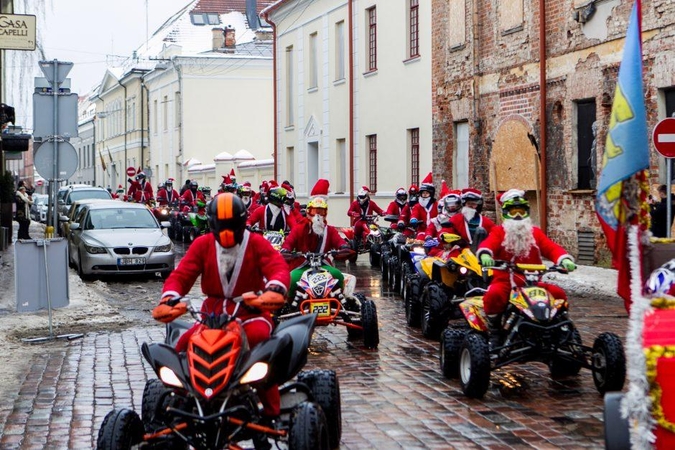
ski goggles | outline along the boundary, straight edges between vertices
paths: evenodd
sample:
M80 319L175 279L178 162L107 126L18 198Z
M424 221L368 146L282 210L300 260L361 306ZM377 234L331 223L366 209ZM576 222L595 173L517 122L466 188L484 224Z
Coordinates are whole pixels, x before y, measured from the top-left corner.
M321 215L319 216L326 217L327 215L327 209L323 208L319 208L311 207L307 209L307 214L312 216L317 215Z
M509 208L505 211L505 215L510 218L525 218L529 216L529 209L523 206L514 206Z

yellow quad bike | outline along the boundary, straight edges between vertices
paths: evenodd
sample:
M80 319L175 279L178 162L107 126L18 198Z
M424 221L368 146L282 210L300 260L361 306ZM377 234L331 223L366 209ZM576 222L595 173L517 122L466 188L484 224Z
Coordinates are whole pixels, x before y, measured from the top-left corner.
M491 373L500 367L519 362L541 362L548 365L552 378L576 376L583 367L592 371L594 384L601 395L609 391L620 391L625 383L626 363L622 342L618 336L609 332L602 333L595 339L593 347L583 345L580 334L568 314L568 301L564 299L555 299L545 287L538 284L544 274L551 272L568 273L565 269L559 266L548 267L542 264L519 264L497 260L493 270L509 271L511 282L511 291L507 308L502 316L499 333L499 345L493 348L489 345L487 320L483 304L483 296L469 298L459 305L469 325L469 330L450 326L442 333L440 349L440 365L444 376L451 379L459 376L461 388L466 396L473 398L482 398L489 388ZM514 281L515 274L525 277L525 286L518 286Z
M482 268L476 255L467 247L462 248L463 242L459 235L452 233L441 233L440 245L444 247L446 253L440 256L424 258L420 263L423 273L430 280L424 285L419 299L421 307L421 329L424 336L429 339L439 340L441 333L451 319L458 319L463 317L459 307L460 302L464 301L467 293L476 290L486 289L492 273L490 270L484 277Z

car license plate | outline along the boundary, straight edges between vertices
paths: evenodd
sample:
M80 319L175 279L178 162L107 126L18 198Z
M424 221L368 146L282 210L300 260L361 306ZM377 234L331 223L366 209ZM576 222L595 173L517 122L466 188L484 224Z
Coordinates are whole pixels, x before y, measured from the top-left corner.
M145 258L118 258L118 266L135 265L144 265L146 261Z
M330 316L330 302L312 302L310 305L310 313L317 313L318 317L323 317Z

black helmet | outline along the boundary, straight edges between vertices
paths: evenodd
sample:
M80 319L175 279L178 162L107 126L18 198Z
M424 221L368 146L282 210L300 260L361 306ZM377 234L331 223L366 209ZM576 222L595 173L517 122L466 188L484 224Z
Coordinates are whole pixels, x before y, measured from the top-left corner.
M268 194L268 202L274 205L281 207L286 199L287 195L286 189L279 187L270 190Z
M198 182L194 180L192 181L190 181L189 186L191 188L196 188L194 189L198 188Z
M233 194L229 193L220 193L214 197L208 206L208 218L211 231L220 245L225 248L230 248L242 242L246 224L247 216L247 209L240 198Z

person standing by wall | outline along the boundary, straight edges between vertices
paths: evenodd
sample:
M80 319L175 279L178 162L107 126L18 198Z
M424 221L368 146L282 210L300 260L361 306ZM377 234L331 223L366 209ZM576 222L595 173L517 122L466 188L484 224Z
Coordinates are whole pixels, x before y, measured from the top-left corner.
M668 237L667 211L668 205L668 188L664 183L658 187L659 200L651 204L650 212L651 218L651 226L650 230L654 237L658 237L663 238ZM673 205L673 195L670 196L671 206L671 226L675 215L675 205Z
M30 219L29 210L33 202L29 195L26 192L26 186L22 184L18 189L16 193L16 220L19 224L17 239L31 239L29 232Z

